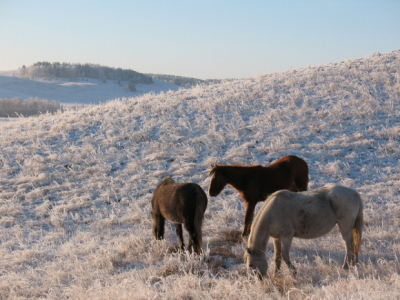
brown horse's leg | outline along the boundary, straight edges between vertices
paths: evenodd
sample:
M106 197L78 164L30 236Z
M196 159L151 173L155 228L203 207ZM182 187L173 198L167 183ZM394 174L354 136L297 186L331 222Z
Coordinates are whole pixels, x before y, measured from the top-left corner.
M254 211L256 204L256 202L247 202L249 201L245 202L246 206L246 209L244 221L244 226L242 234L242 237L248 236L250 233L251 225L253 218Z
M296 269L292 263L290 262L289 253L293 237L289 236L291 237L281 237L282 247L282 257L285 262L291 271L294 277L297 273Z
M174 224L175 226L177 237L178 235L179 245L180 249L184 249L184 242L183 237L182 224Z
M274 276L276 276L280 268L282 259L282 247L281 240L279 239L273 239L274 245L274 257L275 265Z
M302 175L304 176L298 176L296 179L295 177L294 183L297 189L297 192L307 191L308 187L308 172L304 174Z
M299 192L299 190L296 184L295 185L294 181L289 189L289 191L295 192Z

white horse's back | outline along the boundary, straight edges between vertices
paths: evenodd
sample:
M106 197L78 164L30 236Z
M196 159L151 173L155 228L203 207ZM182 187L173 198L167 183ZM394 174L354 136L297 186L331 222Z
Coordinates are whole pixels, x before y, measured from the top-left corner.
M323 187L315 190L297 193L284 190L279 191L271 195L267 200L254 221L249 240L249 242L253 240L257 232L268 226L270 236L275 238L284 235L291 235L295 237L310 239L317 238L326 234L331 231L335 224L343 223L348 219L354 220L357 215L361 200L357 192L351 189L342 186L332 185L327 185Z

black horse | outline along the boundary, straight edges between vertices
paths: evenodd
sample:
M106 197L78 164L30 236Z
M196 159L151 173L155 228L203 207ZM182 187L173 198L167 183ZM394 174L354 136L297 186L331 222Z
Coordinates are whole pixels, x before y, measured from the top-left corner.
M190 251L194 250L198 255L201 251L202 235L201 227L204 215L208 202L207 196L201 187L194 183L178 183L167 176L157 187L154 193L151 201L152 207L152 230L154 237L158 240L163 238L164 234L164 229L165 219L174 223L179 241L179 247L184 250L184 244L182 230L182 222L189 234L189 241L187 249Z

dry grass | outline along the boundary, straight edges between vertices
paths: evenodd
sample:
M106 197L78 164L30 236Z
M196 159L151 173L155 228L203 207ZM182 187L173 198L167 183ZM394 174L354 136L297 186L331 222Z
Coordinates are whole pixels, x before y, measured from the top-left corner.
M112 101L102 105L71 109L59 114L27 118L0 124L0 278L0 299L230 299L363 299L400 298L399 261L400 191L400 100L399 87L400 51L380 55L375 54L363 59L233 81L185 90ZM299 155L310 164L310 188L317 188L329 182L348 186L360 192L364 201L365 227L359 266L347 271L341 269L344 256L344 244L337 230L317 240L294 240L291 250L291 257L299 275L293 279L285 265L278 277L272 277L273 263L273 247L271 242L266 249L269 265L269 277L262 281L247 272L243 262L243 254L247 246L241 237L245 207L237 192L228 186L219 197L210 198L203 223L203 253L199 256L177 250L178 241L172 224L166 225L165 240L155 242L151 234L150 200L155 187L162 178L169 175L178 181L194 181L207 190L209 183L208 171L212 163L268 164L287 154Z

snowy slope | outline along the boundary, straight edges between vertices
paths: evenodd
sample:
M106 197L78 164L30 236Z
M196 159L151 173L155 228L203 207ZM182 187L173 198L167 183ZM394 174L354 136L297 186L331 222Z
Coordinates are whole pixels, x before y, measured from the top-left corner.
M28 297L89 299L207 299L302 298L319 299L360 298L377 299L384 295L392 299L400 297L399 231L400 221L400 50L385 54L374 54L365 58L194 88L119 100L67 111L59 114L20 119L11 123L0 123L0 222L0 294L4 298ZM287 154L298 155L308 162L310 170L310 190L332 182L359 190L364 202L365 225L360 264L349 272L341 269L344 253L343 242L337 229L325 237L314 240L294 240L290 256L298 271L298 277L294 280L284 267L283 276L259 282L247 274L243 262L243 254L247 244L239 239L244 213L244 205L237 192L228 186L220 196L210 198L203 226L203 243L204 255L200 256L176 253L177 239L173 227L168 224L164 242L155 242L151 236L150 200L156 184L168 175L179 181L193 181L208 190L210 163L268 164ZM273 249L271 241L268 246L269 274L273 268Z
M183 87L164 81L154 79L154 84L136 84L136 92L131 92L122 86L128 82L124 82L120 85L109 79L104 83L97 79L82 79L75 81L68 81L67 79L39 80L31 80L12 76L16 71L4 71L0 73L0 98L12 98L17 97L24 99L35 97L42 99L53 100L57 100L64 104L97 104L106 102L108 100L137 96L152 92L154 93L167 92L170 90L175 91Z

